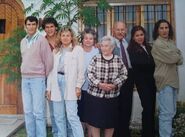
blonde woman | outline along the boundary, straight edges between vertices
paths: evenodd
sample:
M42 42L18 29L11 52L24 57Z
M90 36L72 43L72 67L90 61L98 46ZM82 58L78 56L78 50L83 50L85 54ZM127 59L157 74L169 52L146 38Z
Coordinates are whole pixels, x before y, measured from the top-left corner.
M60 114L55 117L63 117L63 125L66 126L66 124L64 121L64 117L66 117L71 129L72 129L72 133L74 137L84 137L83 130L81 123L77 114L77 101L81 94L81 87L84 81L84 56L82 47L78 46L76 43L75 37L73 32L71 28L65 27L59 31L57 38L57 44L60 48L60 52L61 56L58 60L57 72L58 84L60 90L60 94L51 92L51 100L58 99L62 102L61 103L56 109L54 106L54 116L56 111L57 114ZM68 136L63 134L63 136L67 137ZM66 134L66 131L62 132ZM60 113L58 111L61 109Z

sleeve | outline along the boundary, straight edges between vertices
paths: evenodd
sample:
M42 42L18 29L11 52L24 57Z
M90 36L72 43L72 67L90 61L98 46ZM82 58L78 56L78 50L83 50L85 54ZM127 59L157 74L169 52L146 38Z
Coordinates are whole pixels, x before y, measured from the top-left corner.
M78 71L77 69L77 82L76 87L82 88L81 87L84 81L84 56L83 49L79 46L75 47L78 49L76 53L77 55L77 61L78 61L77 65L78 63L77 67Z
M88 81L91 82L89 83L96 87L98 87L98 85L100 82L101 81L97 79L95 74L97 73L96 70L96 66L97 58L98 57L94 56L91 61L88 67L87 73L88 77Z
M158 43L154 43L152 50L152 52L151 52L154 59L155 59L167 64L171 64L178 63L181 59L181 55L177 52L179 52L179 49L175 48L177 47L173 48L165 48L165 46L161 45L156 44Z
M183 57L181 51L179 50L178 54L180 55L180 59L177 63L177 65L182 65L183 63Z
M44 37L41 42L41 57L45 67L45 73L47 77L49 73L52 69L53 67L53 55L48 42Z
M51 71L47 77L47 82L46 89L47 91L51 91L51 83L52 79L51 81L52 77L52 73Z
M127 69L123 63L120 57L119 62L119 67L118 71L119 69L118 77L115 79L113 84L117 86L119 90L121 88L122 84L126 81L128 73Z

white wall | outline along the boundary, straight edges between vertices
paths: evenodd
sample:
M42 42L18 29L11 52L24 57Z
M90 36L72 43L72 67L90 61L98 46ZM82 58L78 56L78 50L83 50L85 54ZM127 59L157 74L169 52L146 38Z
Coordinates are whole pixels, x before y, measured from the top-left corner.
M180 86L178 99L185 102L185 6L184 8L185 4L185 0L176 0L174 1L175 3L175 15L176 31L176 42L177 46L182 52L184 59L184 64L179 67Z

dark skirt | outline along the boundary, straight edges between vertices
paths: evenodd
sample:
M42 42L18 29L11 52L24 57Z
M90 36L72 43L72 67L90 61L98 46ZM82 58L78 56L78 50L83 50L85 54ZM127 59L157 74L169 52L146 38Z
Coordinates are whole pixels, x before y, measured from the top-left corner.
M87 91L82 90L81 95L81 99L77 101L78 105L78 116L80 117L80 121L83 122L84 122L84 117L85 111L84 107L85 99L88 93L87 92Z
M117 127L116 126L118 122L118 97L114 98L108 98L110 99L96 97L87 93L84 100L84 115L83 120L90 125L94 126L94 127L106 129L111 128Z

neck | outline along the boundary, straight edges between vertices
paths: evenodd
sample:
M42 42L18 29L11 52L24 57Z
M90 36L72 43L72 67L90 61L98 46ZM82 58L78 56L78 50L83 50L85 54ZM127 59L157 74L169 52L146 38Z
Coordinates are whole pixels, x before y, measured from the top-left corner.
M159 38L166 40L169 40L169 37L166 38L164 37L159 36Z
M51 43L51 45L54 49L56 40L56 35L52 35L54 36L46 36L46 37L48 41L50 45Z
M89 52L91 51L93 46L83 46L84 51Z
M56 35L50 36L47 35L46 37L48 41L55 41L56 37Z
M106 60L110 60L113 56L113 54L109 54L111 55L103 55L103 56Z
M33 37L36 33L32 34L28 34L29 39L30 38Z
M68 48L70 45L71 44L65 45L63 43L62 47L64 48Z

